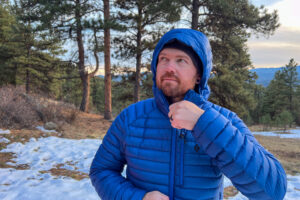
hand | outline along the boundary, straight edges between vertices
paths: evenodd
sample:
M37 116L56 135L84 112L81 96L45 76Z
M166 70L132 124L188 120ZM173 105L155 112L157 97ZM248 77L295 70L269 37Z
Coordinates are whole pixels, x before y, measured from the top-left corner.
M162 192L157 191L154 191L150 192L146 193L146 194L143 199L144 200L169 200L169 197L164 194L160 193Z
M194 104L194 103L187 101L183 100L185 101L180 101L170 105L169 110L168 116L169 116L172 127L179 129L193 130L193 129L199 118L204 112L204 110L203 110Z

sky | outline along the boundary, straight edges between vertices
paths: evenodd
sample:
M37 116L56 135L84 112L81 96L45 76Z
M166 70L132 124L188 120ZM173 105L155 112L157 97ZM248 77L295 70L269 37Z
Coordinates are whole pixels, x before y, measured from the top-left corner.
M263 5L270 11L278 10L279 20L281 26L274 32L276 33L268 38L261 36L257 39L254 35L249 39L248 44L250 56L254 67L256 68L260 68L264 67L268 68L275 67L280 67L284 66L288 63L291 58L294 58L297 63L300 64L300 14L299 10L300 6L300 0L251 0L252 3L257 6Z
M88 173L93 158L98 148L101 143L101 139L84 139L78 140L62 138L52 136L43 138L32 138L27 142L22 143L16 142L9 144L3 149L0 152L14 153L13 162L6 163L13 166L16 165L25 164L29 165L28 169L21 170L17 170L13 168L0 168L0 199L7 200L41 200L64 200L68 199L77 200L87 199L92 200L98 200L100 199L91 183L89 178L85 178L79 181L65 176L53 176L49 170L54 168L58 165L65 169L78 171L79 172ZM287 193L284 200L291 200L300 199L300 173L294 176L287 174ZM10 143L10 130L4 130L0 129L0 143ZM291 138L299 138L300 134L300 129L291 130L292 134L283 134L290 135ZM247 200L247 198L240 193L229 199L234 200ZM253 134L258 134L268 136L272 136L276 133L268 132L257 132ZM224 187L232 186L231 181L225 177ZM41 127L36 128L44 132L50 132ZM121 175L125 176L124 171Z
M261 35L258 38L253 34L247 43L248 47L251 61L254 68L275 68L285 66L289 61L292 57L300 66L300 14L299 10L300 6L300 0L248 0L256 6L264 5L266 9L267 8L269 12L276 10L278 11L280 27L275 31L274 35L272 35L267 38ZM103 62L97 74L104 74ZM131 66L135 66L134 62Z

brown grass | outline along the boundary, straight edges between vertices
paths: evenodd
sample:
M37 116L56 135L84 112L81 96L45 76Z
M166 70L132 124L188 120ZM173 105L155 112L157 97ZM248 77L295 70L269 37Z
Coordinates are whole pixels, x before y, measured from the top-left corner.
M252 132L267 131L281 131L284 129L281 127L273 127L275 126L271 127L266 127L263 125L251 125L253 126L249 126L249 128ZM287 130L291 129L295 129L295 127L291 128L287 128Z
M58 164L53 168L49 170L45 171L40 171L40 173L51 173L51 175L57 178L62 177L68 177L72 178L76 180L81 180L85 178L89 178L89 175L86 173L81 172L74 170L68 170L63 168L64 165L62 164Z
M95 138L103 138L111 124L111 122L107 120L105 120L103 116L95 114L91 114L82 112L79 112L76 118L72 124L65 124L61 127L61 131L62 137L73 139Z
M224 187L223 195L224 199L229 199L227 198L231 197L235 196L238 192L238 190L233 186L229 186L225 188Z
M0 89L0 127L3 127L11 129L34 128L37 124L51 121L57 123L60 127L65 123L72 123L75 119L78 111L70 104L53 100L44 96L31 93L29 94L26 93L23 87L5 86Z
M296 175L294 174L300 173L300 139L281 138L277 137L264 136L256 135L257 140L270 152L280 161L284 168L287 174Z

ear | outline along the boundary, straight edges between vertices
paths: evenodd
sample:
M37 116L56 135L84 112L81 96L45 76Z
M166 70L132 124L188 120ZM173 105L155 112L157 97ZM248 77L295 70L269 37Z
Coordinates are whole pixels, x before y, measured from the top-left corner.
M199 75L196 80L196 84L200 84L201 79L200 75Z

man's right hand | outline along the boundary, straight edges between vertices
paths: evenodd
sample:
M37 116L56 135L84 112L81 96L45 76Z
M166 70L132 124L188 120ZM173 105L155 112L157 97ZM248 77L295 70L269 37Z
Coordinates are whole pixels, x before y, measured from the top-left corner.
M146 194L143 199L144 200L169 200L169 197L164 194L160 193L162 192L157 191L154 191L150 192L146 193Z

